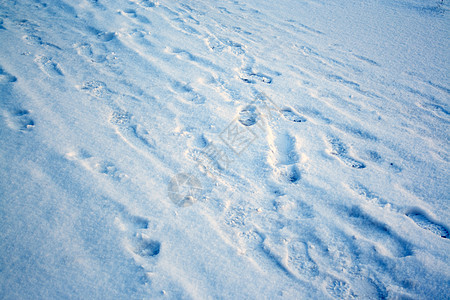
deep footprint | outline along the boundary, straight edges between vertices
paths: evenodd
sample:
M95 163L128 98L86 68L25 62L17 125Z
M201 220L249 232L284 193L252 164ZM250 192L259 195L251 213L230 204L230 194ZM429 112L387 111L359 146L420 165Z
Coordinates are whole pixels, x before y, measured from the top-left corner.
M143 257L152 257L157 256L160 252L161 247L161 243L158 241L149 239L142 237L140 237L138 241L137 245L135 249L135 253Z

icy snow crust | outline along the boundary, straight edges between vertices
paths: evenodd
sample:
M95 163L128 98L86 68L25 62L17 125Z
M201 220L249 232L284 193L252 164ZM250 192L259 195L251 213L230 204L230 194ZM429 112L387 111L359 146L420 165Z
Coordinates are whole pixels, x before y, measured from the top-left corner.
M0 1L0 299L10 299L447 299L450 285L449 140L450 107L449 52L450 23L448 2L417 0L386 1L291 0L285 1L151 1L147 0L9 1Z

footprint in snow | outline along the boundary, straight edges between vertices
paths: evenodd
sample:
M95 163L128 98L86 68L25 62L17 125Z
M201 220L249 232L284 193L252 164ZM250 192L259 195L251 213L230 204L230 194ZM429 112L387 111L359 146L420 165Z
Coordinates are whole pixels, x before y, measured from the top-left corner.
M156 144L148 131L142 125L133 123L131 114L125 111L121 111L117 110L112 113L109 119L110 123L114 125L117 134L126 142L135 147L139 149L146 148L154 149Z
M280 110L280 111L284 118L290 121L294 122L298 122L298 123L302 122L306 122L306 119L302 117L296 112L291 108L287 107Z
M421 228L431 232L436 235L441 237L442 238L449 239L450 237L449 230L444 227L444 226L439 224L432 221L419 211L413 211L406 214L410 219L411 219Z
M352 290L350 284L349 284L345 281L339 279L333 278L329 278L326 282L326 291L335 299L355 299L357 298L353 291Z
M258 82L266 83L267 84L271 84L272 82L272 78L269 76L265 75L261 73L245 72L242 75L241 73L240 79L246 83L251 84L255 84Z
M161 248L161 244L159 241L151 239L142 234L138 234L136 238L134 249L134 253L142 257L153 257L157 256L160 252Z
M12 83L17 81L17 78L8 73L0 66L0 84L7 83Z
M29 110L18 109L16 110L8 111L4 111L3 114L5 118L8 127L14 130L25 132L30 131L35 127L35 123L31 116Z
M111 92L107 87L105 83L100 81L94 80L90 81L88 81L84 82L80 88L81 90L86 92L92 96L96 97L97 98L104 98L108 97L111 93Z
M119 182L127 179L129 175L127 175L117 168L115 164L97 157L92 156L86 151L82 150L79 152L71 152L66 154L66 158L73 161L76 161L84 168L94 174L100 174L101 176L105 176Z
M82 43L78 43L74 45L74 47L79 55L86 59L87 61L97 63L103 63L107 61L107 58L105 54L98 54L99 52L104 53L107 51L100 46L98 46L94 48L91 44L83 42Z
M358 207L352 207L348 212L349 218L346 220L350 221L361 234L361 240L368 240L376 246L378 252L385 254L382 255L387 255L395 257L404 257L412 255L411 246L402 238L398 236L386 225L382 223L365 213Z
M137 4L141 7L146 9L156 7L158 4L159 3L154 1L148 0L130 0L133 2Z
M53 44L46 42L43 41L41 37L31 34L29 35L25 35L22 37L25 41L28 44L34 46L46 46L54 48L59 50L63 50L61 48Z
M289 183L297 183L301 178L301 173L297 165L300 159L300 155L297 150L297 139L289 134L285 134L277 137L275 140L269 139L268 142L272 151L270 153L268 158L270 166L272 166L275 177Z
M340 139L336 138L332 138L328 140L331 147L331 151L330 153L338 158L346 165L356 169L362 169L367 168L365 164L353 158L348 155L348 148Z
M53 62L52 58L49 58L45 56L36 56L35 60L34 60L41 70L43 72L48 76L51 77L64 76L64 75L60 67L57 63Z
M317 265L311 258L308 252L308 247L307 243L299 241L295 241L288 245L288 257L287 261L288 263L288 267L295 276L304 279L310 280L315 277L319 276L319 269Z
M257 123L258 115L257 109L255 106L251 105L246 107L239 112L239 117L238 119L241 124L245 126L251 126Z
M136 10L132 9L126 9L122 11L119 12L123 15L129 18L134 19L141 23L146 24L151 24L150 20L144 16L137 14Z

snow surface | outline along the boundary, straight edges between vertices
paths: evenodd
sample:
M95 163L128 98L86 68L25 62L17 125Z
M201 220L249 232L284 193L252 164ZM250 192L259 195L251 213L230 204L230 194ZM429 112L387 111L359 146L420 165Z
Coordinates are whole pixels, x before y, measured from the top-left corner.
M449 141L450 105L450 14L447 1L415 0L342 1L338 0L288 0L284 1L192 0L171 1L129 0L1 0L0 5L0 299L12 299L449 299L450 278Z

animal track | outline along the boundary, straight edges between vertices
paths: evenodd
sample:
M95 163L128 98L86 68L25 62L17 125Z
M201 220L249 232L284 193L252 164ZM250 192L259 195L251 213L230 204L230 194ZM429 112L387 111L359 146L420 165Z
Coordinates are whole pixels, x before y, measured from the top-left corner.
M9 111L4 111L3 113L7 123L8 127L14 130L26 132L26 131L30 131L34 128L35 124L34 120L30 117L30 112L27 110L17 109L19 110Z
M60 76L64 75L61 69L58 64L53 62L52 59L45 56L36 56L35 61L41 70L50 77Z
M0 66L0 84L7 83L17 82L17 78L8 73Z
M306 122L306 119L302 117L291 108L287 107L280 110L280 111L284 118L285 118L290 121L295 122Z
M449 231L442 225L436 223L432 221L423 214L417 211L413 211L406 214L409 218L410 218L421 228L429 231L441 237L446 239L450 238Z
M367 166L363 163L358 161L349 156L348 155L348 149L346 145L341 142L338 138L333 138L328 140L331 146L331 154L339 158L346 165L356 169L362 169L366 167Z

